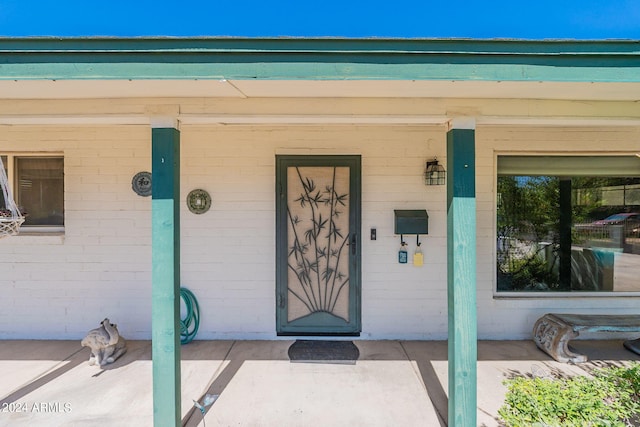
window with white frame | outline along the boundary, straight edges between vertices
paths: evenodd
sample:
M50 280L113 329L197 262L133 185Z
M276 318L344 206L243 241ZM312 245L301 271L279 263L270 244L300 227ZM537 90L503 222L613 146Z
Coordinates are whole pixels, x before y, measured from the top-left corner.
M22 230L42 230L61 231L64 226L64 157L59 155L27 154L1 154L1 158L6 171L16 204L25 217L25 221L22 226ZM0 199L0 207L4 207L4 200Z
M640 283L637 279L640 275L640 157L634 155L626 156L522 156L498 155L497 160L497 237L497 292L640 292Z

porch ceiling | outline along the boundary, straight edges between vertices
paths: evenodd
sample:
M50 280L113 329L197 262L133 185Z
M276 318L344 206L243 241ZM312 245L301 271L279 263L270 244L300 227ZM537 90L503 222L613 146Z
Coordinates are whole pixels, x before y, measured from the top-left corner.
M78 99L101 98L174 98L207 97L230 98L453 98L480 99L533 99L566 100L640 101L640 82L580 82L502 81L414 80L260 80L204 79L180 80L175 79L121 80L19 80L0 80L0 99Z

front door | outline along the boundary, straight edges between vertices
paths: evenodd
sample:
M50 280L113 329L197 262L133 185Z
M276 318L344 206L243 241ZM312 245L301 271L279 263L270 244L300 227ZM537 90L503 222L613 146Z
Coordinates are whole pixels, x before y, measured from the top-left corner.
M277 226L277 255L276 276L277 332L281 335L357 335L361 331L360 306L360 156L276 156Z

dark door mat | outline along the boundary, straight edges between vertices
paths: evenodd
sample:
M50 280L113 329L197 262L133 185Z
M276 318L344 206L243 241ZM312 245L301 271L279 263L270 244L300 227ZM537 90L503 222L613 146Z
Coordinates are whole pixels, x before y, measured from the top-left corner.
M334 341L312 340L297 340L288 348L288 354L291 361L296 362L310 362L349 363L354 364L359 357L359 350L352 341Z

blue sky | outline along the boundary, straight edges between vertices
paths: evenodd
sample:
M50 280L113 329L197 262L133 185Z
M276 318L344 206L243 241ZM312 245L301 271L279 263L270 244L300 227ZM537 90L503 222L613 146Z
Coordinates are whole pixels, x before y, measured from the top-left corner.
M0 0L0 36L191 36L302 37L371 37L568 39L640 39L640 0L592 0L476 1L443 0L437 1L389 1L371 0L366 2L343 0L252 1L228 0L224 1L110 0L105 1L77 0Z

